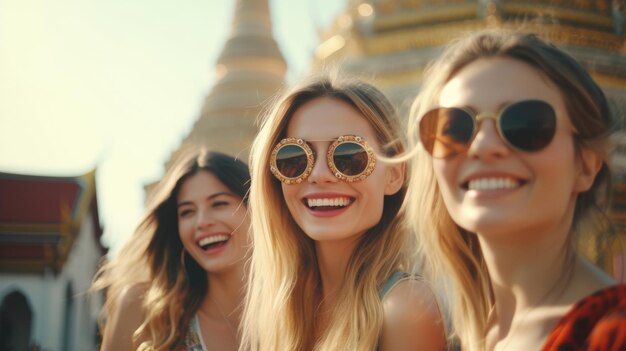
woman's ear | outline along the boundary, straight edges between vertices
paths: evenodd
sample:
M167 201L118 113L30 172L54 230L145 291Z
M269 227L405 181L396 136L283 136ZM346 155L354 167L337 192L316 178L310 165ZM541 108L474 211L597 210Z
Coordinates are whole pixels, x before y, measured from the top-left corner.
M581 147L578 163L579 164L574 185L574 192L579 193L584 192L590 189L603 163L603 159L600 155L589 148Z
M404 162L400 163L396 163L388 165L385 184L384 195L392 195L398 192L403 186L406 174L405 173L406 164Z

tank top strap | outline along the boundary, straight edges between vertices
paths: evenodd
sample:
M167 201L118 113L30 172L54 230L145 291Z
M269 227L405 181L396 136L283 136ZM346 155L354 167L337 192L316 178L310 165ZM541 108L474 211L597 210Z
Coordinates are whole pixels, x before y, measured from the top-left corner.
M197 319L197 314L191 321L189 330L185 338L185 351L205 351L206 348L202 339L199 323Z
M410 273L397 271L393 272L381 287L379 292L379 296L381 300L386 296L386 295L397 283L410 277Z

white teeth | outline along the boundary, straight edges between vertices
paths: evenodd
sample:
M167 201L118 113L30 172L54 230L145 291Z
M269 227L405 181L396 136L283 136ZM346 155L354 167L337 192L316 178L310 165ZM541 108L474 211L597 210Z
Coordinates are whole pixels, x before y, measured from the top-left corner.
M198 245L202 247L208 245L213 244L217 242L227 241L230 237L229 235L216 235L208 237L202 239L198 241Z
M489 190L508 189L512 189L518 187L521 183L519 181L509 178L483 178L479 179L474 179L468 182L468 190Z
M309 207L331 206L344 207L349 205L351 201L349 198L345 197L341 197L339 198L325 198L307 199L307 203Z

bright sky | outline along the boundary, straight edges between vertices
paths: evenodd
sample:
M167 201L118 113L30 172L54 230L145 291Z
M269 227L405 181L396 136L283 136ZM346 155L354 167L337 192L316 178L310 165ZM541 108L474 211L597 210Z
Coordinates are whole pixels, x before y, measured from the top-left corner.
M199 115L203 100L214 83L215 62L229 34L235 0L188 0L184 2L169 0L62 0L0 0L0 171L25 174L75 176L97 167L97 186L100 215L104 230L103 243L115 252L130 235L143 213L143 185L160 178L165 161L187 133ZM345 0L270 0L276 39L288 63L288 78L291 82L307 72L318 39L317 30L326 27L345 5Z

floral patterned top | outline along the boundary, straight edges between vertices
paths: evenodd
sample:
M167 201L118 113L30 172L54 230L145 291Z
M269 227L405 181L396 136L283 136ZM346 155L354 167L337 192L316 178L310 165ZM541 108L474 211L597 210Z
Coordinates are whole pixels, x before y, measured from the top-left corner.
M196 315L191 321L190 329L185 338L185 351L206 351L206 347L203 340L201 333L199 323Z
M541 351L572 350L603 351L621 351L626 350L626 285L616 285L599 291L582 299L567 313L561 319L557 325L550 334Z

